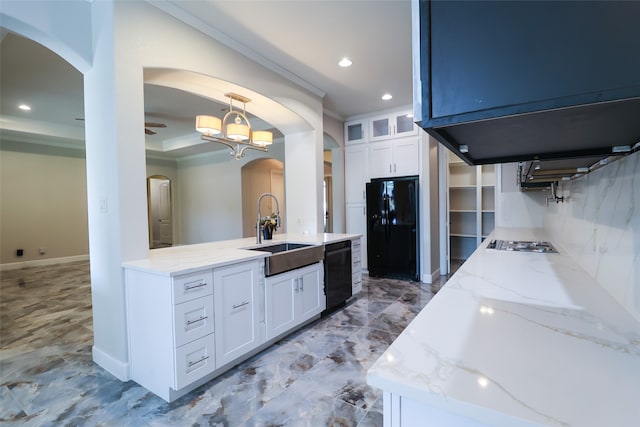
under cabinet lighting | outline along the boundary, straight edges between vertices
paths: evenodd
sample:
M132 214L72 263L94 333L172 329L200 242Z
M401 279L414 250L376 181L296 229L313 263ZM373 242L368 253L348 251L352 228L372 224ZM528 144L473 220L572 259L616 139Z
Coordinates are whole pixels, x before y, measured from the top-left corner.
M629 145L625 145L621 146L613 146L612 149L612 153L623 153L631 151L631 146Z
M386 101L392 99L392 95L388 93L386 93L382 95L381 99Z
M31 109L31 107L29 105L25 104L21 104L17 107L21 110L26 111L30 111Z
M459 151L462 153L468 153L469 149L467 145L460 145L459 147Z

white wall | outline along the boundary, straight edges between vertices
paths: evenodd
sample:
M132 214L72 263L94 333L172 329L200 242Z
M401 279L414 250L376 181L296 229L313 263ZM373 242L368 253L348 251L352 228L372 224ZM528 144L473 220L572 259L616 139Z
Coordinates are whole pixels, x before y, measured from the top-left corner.
M420 216L419 229L421 282L432 283L434 278L439 276L440 265L439 240L439 190L438 167L438 142L423 131L420 131L420 186L419 190L420 196Z
M548 192L540 191L520 192L517 180L517 163L501 164L501 193L496 195L496 227L503 227L512 228L516 227L535 228L542 228L546 202L545 200L548 196Z
M344 122L335 118L325 114L323 117L323 132L339 145L331 148L332 157L332 205L333 209L332 216L333 233L344 233L346 229L345 206L345 192L344 153ZM325 145L325 149L330 148Z
M180 228L181 244L191 244L211 241L243 238L242 219L242 179L241 168L247 163L258 158L275 158L283 162L284 156L283 143L275 143L270 148L268 153L249 151L243 159L235 160L225 150L178 161L178 177L180 221ZM285 195L287 190L285 186Z
M83 150L70 149L3 140L0 155L0 249L0 262L4 269L15 263L18 268L30 262L34 263L56 259L74 260L88 256L88 239L85 155ZM16 249L24 249L23 257L16 257ZM38 253L41 247L47 248L45 254Z
M516 183L516 173L517 167L515 163L502 165L502 192L496 200L499 204L497 226L506 227L529 227L544 228L562 252L567 254L619 303L636 318L640 319L640 151L612 163L573 181L561 183L557 195L566 197L563 203L550 202L547 206L546 198L550 196L549 191L519 192Z
M589 274L630 313L640 320L640 151L590 173L577 180L562 185L560 192L566 199L564 203L551 203L544 213L544 226L550 233L574 259Z

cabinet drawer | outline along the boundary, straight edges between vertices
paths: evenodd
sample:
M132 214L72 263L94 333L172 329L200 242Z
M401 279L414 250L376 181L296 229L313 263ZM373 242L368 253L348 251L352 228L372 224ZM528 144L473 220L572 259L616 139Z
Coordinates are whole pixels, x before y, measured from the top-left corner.
M352 294L354 295L358 293L362 290L362 277L361 273L354 273L352 276Z
M177 348L176 351L176 362L175 383L176 391L207 375L215 370L215 344L214 335L213 333Z
M361 261L359 258L357 261L355 260L352 261L352 273L356 273L360 274L361 272L362 267L361 265Z
M213 332L214 332L213 296L211 295L176 305L174 309L174 328L175 346L178 347L182 345L195 340Z
M177 304L207 295L213 294L213 277L211 269L204 271L177 276L173 278L173 300L174 304Z

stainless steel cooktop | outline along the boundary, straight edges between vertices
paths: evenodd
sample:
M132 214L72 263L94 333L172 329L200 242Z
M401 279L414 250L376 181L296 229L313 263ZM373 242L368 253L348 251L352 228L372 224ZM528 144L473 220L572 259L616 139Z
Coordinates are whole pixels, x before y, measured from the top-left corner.
M544 253L559 253L550 242L542 241L521 241L499 240L493 240L488 244L487 249L491 249L509 251L533 252Z

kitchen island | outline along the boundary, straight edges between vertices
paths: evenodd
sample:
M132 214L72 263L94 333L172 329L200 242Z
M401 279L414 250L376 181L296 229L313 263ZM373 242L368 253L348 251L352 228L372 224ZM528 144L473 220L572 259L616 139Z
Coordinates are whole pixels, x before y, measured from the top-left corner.
M272 240L262 240L262 243L257 243L255 237L170 247L150 250L147 258L122 263L125 268L170 276L188 273L205 268L211 268L234 264L240 262L261 259L269 256L269 252L254 251L255 249L283 242L287 242L316 245L324 245L341 241L358 239L362 236L355 234L348 234L330 233L316 234L285 233L281 234L274 234Z
M327 306L323 266L324 246L337 242L346 242L346 248L355 252L351 265L343 266L353 272L352 281L344 280L341 285L356 289L360 275L359 235L345 234L292 235L282 234L260 244L251 238L174 247L152 250L147 258L123 263L125 281L130 378L167 401L172 401L221 374L320 316ZM287 242L288 251L281 252L269 247ZM269 270L280 259L277 271Z
M369 370L367 376L367 384L384 390L384 426L531 426L535 425L564 426L638 426L640 421L640 324L564 252L563 248L541 230L521 229L496 229L463 265ZM493 250L485 248L492 239L542 241L551 241L560 253L543 253Z

